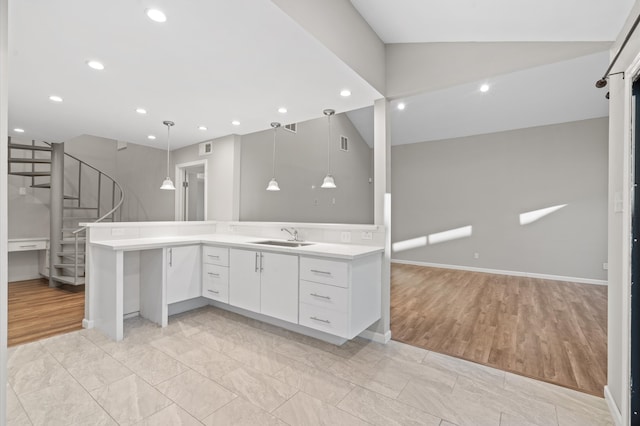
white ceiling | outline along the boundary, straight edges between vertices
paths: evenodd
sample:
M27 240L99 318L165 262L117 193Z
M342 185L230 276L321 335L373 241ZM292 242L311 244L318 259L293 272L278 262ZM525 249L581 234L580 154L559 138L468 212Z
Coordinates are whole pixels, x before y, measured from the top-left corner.
M11 130L17 127L25 129L24 138L59 142L83 134L88 134L162 148L166 147L166 128L162 124L163 119L176 121L170 137L174 148L233 133L244 134L268 128L271 121L296 122L322 116L322 109L333 108L339 112L370 105L380 94L268 0L193 0L186 2L163 0L120 0L98 1L74 0L10 0L9 120L10 135L20 136ZM167 22L160 24L150 21L144 13L147 6L162 9L168 16ZM85 62L91 59L101 60L106 68L102 71L91 70ZM47 99L52 94L61 96L65 102L57 104ZM352 96L344 99L338 93L345 88L351 89ZM148 113L145 117L134 112L137 107L147 108ZM282 106L288 107L288 114L278 114L277 109ZM158 136L155 141L147 140L149 133ZM232 126L231 120L240 120L241 126ZM197 130L200 125L208 126L208 131Z
M394 100L391 104L391 143L397 145L446 139L595 118L608 116L608 102L605 97L606 91L594 87L594 76L599 76L607 66L609 58L608 51L507 74L446 89L425 93L405 99ZM373 108L365 108L347 114L370 146L373 142ZM490 85L490 90L482 94L479 89L484 82ZM401 101L407 105L402 112L396 108Z
M498 41L613 41L618 34L635 0L392 0L350 0L384 43Z

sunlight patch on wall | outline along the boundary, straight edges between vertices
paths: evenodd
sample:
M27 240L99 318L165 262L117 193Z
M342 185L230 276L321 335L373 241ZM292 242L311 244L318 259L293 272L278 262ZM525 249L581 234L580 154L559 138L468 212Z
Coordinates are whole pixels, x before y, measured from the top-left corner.
M457 239L469 237L472 235L472 226L470 225L445 231L437 233L430 234L428 237L428 244L436 244Z
M392 249L394 252L398 252L412 249L422 247L427 245L427 237L425 236L416 238L410 239L398 242L392 244Z
M526 225L534 222L569 205L567 204L560 204L562 205L557 205L545 208L523 213L519 215L520 221L520 225Z

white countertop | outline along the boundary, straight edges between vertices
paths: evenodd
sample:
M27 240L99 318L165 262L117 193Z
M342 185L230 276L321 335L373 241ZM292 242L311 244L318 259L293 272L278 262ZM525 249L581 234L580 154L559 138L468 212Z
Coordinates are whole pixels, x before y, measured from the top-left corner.
M143 238L137 238L92 242L90 245L108 248L115 250L130 251L142 250L198 244L224 245L230 247L275 252L349 259L354 259L376 253L384 252L384 247L304 241L310 245L299 247L287 247L259 244L255 242L271 240L279 240L262 237L221 234L207 234L202 235Z

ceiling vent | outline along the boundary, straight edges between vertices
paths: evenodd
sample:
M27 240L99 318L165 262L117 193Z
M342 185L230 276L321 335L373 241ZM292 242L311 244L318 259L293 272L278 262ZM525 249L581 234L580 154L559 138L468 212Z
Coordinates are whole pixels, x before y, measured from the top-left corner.
M209 141L207 142L203 142L199 144L199 155L201 156L206 155L210 155L212 152L212 143L213 142Z
M297 123L290 123L292 124L287 124L283 126L284 128L285 129L291 132L296 133L297 133Z

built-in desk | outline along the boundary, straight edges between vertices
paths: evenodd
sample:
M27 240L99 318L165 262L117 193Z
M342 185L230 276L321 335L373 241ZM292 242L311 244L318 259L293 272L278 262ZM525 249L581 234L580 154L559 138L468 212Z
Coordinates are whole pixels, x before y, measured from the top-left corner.
M49 239L45 237L31 237L27 238L13 238L8 240L9 265L8 281L19 281L23 280L36 279L42 276L48 276L48 259L47 252Z

